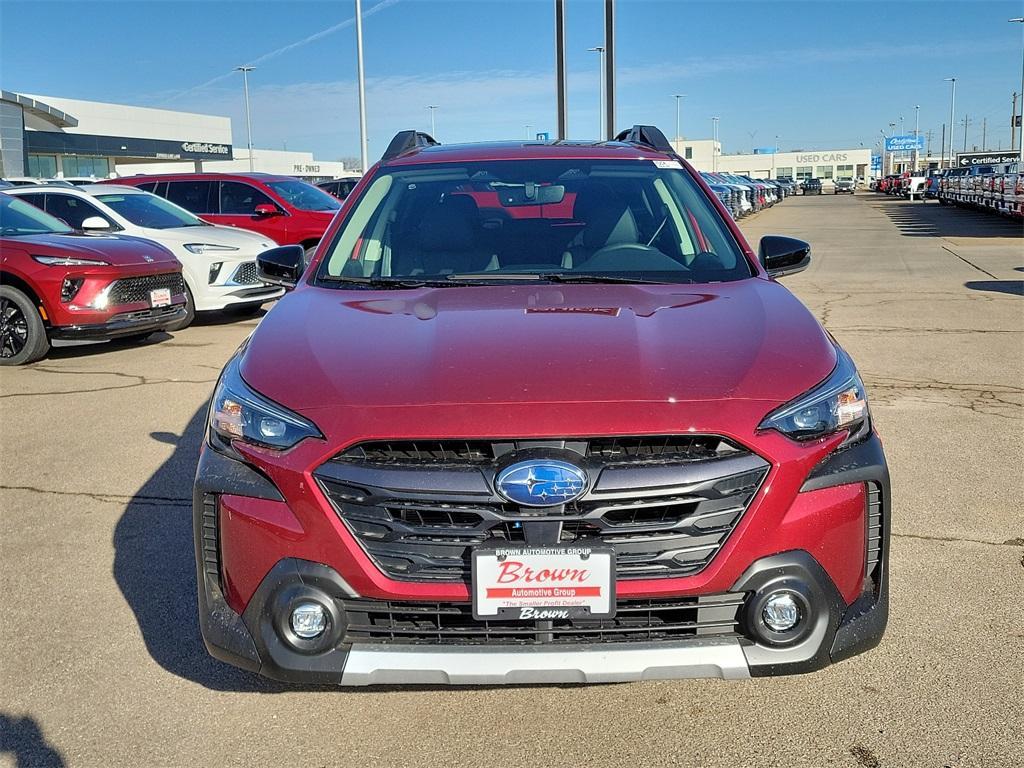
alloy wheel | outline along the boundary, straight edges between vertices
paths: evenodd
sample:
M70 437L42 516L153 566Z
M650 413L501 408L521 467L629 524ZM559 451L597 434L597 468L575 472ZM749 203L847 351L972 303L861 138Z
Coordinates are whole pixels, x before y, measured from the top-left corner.
M28 339L28 322L21 309L13 302L3 297L0 301L0 357L7 358L12 358L24 349Z

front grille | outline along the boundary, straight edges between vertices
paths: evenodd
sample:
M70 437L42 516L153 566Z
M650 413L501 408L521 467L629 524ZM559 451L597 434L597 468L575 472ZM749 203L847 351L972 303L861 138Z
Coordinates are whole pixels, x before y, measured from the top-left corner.
M703 596L649 599L624 599L617 601L616 616L610 619L570 619L532 622L474 619L470 603L434 603L340 600L348 621L344 643L389 643L487 645L518 645L668 641L697 636L735 636L738 631L738 614L745 596L742 592Z
M255 262L246 262L239 266L231 279L231 282L238 285L245 285L260 284L257 274L257 268Z
M879 583L881 553L883 533L883 516L881 492L881 488L878 483L870 482L866 485L867 495L867 522L866 545L866 566L865 575L866 581L872 588Z
M108 291L108 305L113 306L142 302L149 303L151 291L161 289L169 289L172 296L184 294L184 284L181 272L125 278L114 281Z
M385 441L363 443L345 451L335 460L342 461L359 461L378 464L397 465L472 465L487 464L511 452L540 447L549 447L574 451L588 458L595 458L607 463L620 463L696 461L722 457L738 453L741 449L721 437L705 435L673 435L669 436L617 437L559 441L539 440L477 441L451 440Z
M440 441L369 443L350 450L321 466L316 473L321 487L342 520L372 560L388 576L398 580L469 582L472 550L483 543L526 542L533 544L592 543L615 547L617 579L667 578L696 574L709 563L735 527L768 473L768 462L716 436L669 437L560 440L558 446L571 445L580 450L560 448L560 455L586 468L591 480L590 490L578 500L560 507L522 508L498 496L493 489L495 458L513 450L551 447L550 441Z

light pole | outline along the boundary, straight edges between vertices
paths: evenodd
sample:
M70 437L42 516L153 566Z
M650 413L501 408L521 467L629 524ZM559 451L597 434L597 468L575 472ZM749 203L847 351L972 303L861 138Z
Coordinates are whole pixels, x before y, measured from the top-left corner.
M890 122L888 125L890 130L889 135L890 139L895 134L896 123ZM893 151L889 153L890 166L894 166L895 164L893 155ZM889 171L891 173L895 171L895 167L890 167Z
M713 152L713 171L717 172L718 141L718 126L720 118L716 116L711 117L713 128L713 144L712 148Z
M919 125L919 115L920 105L915 105L915 128L914 132L915 140L915 146L913 154L914 171L917 170L919 162L918 147Z
M438 105L428 105L427 108L430 113L431 137L436 138L435 133L435 111L438 107Z
M605 109L604 105L605 95L605 69L604 60L605 46L596 46L588 49L589 52L597 52L599 55L599 128L598 139L602 141L606 139L604 130L605 122Z
M955 76L948 78L944 78L944 81L951 82L951 93L949 131L949 155L947 168L953 168L953 140L954 122L955 102L956 80ZM944 160L945 162L945 146L943 149Z
M250 172L254 172L254 165L252 143L251 119L249 94L247 78L248 73L254 70L256 67L248 66L239 66L233 71L240 71L243 75L244 95L246 115L247 133L247 140L249 167Z
M881 176L883 177L887 175L886 158L886 135L883 129L880 129L880 133L882 137L881 152Z
M532 124L525 124L524 127L525 135L527 140L528 140L532 137L530 135L531 133Z
M368 166L368 151L365 102L365 84L363 59L362 21L361 0L355 0L355 8L357 63L358 99L360 139L361 172L366 173Z
M1024 31L1022 31L1022 53L1021 76L1021 88L1022 100L1024 100ZM1022 122L1021 133L1022 137L1020 142L1019 159L1024 164L1024 117L1022 117ZM1007 21L1014 23L1019 23L1024 24L1024 17L1017 17ZM1024 115L1024 101L1022 101L1022 115ZM1015 117L1011 119L1015 121Z
M772 157L772 171L771 178L776 178L776 160L775 156L778 151L778 144L779 136L775 134L774 141Z
M676 128L675 132L676 150L678 153L679 149L678 145L681 140L680 104L682 99L686 97L686 94L674 94L676 110Z

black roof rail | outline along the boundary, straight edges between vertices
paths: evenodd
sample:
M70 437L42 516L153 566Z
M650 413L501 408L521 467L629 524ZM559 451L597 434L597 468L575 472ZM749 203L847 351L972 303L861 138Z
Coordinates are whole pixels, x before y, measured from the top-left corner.
M381 159L382 163L418 148L430 146L438 146L440 143L426 133L413 130L399 131L389 144Z
M634 125L633 127L620 133L615 137L616 141L642 145L664 152L671 152L675 151L661 130L654 126L646 125Z

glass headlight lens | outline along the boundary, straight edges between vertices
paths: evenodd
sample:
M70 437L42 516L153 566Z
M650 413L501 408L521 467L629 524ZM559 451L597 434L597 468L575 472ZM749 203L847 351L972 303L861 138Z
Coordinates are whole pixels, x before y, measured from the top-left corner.
M31 257L36 261L44 265L61 266L105 266L110 263L102 260L73 257L41 256L36 255Z
M837 348L837 366L826 380L805 394L769 414L760 425L760 429L774 429L796 440L808 440L818 438L845 429L849 430L851 441L865 434L869 425L869 409L864 386L852 361L846 353Z
M321 433L313 423L258 394L245 383L238 370L238 358L234 357L225 369L215 391L210 410L210 430L225 441L237 440L279 450L290 448L307 437L322 437Z
M215 244L197 243L184 244L184 248L190 252L196 254L238 251L237 247Z

